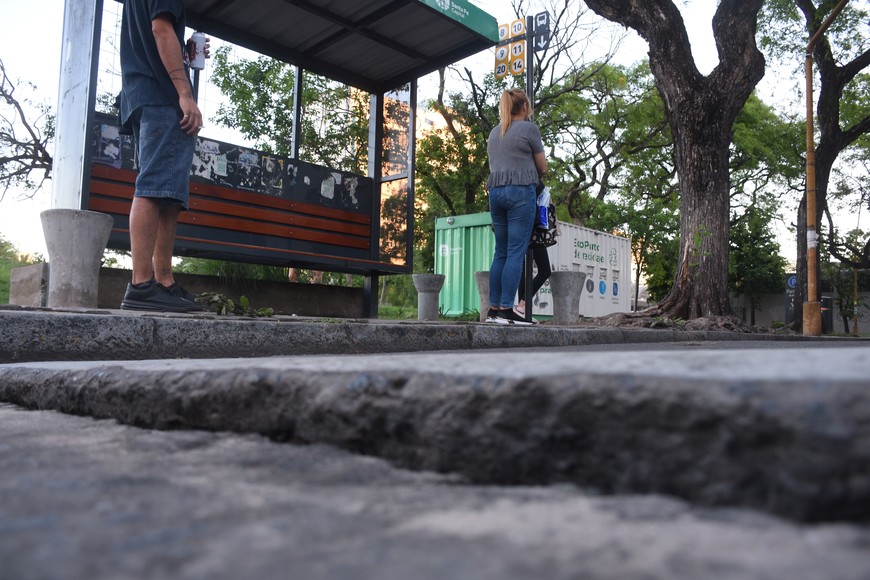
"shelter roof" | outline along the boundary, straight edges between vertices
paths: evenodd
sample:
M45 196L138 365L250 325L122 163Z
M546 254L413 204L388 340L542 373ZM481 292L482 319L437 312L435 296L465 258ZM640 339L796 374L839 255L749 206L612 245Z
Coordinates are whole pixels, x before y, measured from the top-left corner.
M372 92L385 92L496 44L498 39L497 24L493 17L465 0L185 0L189 27L263 54L294 64L323 76Z

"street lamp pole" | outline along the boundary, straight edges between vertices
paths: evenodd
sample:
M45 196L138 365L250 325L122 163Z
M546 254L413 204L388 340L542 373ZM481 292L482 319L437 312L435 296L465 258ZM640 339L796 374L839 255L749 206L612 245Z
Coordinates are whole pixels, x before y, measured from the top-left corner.
M819 39L846 5L849 0L841 0L811 39L806 48L806 101L807 119L806 140L807 144L806 163L806 204L807 226L807 296L803 308L803 334L807 336L820 336L822 328L821 321L821 305L818 295L818 242L819 238L817 228L815 155L813 97L813 50Z

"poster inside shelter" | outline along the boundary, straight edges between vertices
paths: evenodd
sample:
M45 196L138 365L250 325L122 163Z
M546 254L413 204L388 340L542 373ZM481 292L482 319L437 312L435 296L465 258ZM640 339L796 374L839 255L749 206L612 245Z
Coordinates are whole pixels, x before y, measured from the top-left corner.
M364 176L316 165L202 137L197 137L191 171L191 180L239 190L364 214L371 215L374 188L372 179ZM91 161L121 169L136 170L135 142L132 135L122 135L113 117L100 115L94 124L90 146Z

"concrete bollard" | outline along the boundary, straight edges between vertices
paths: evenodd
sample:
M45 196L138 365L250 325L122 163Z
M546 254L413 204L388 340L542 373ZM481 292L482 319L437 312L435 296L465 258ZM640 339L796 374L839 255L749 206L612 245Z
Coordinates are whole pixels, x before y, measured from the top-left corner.
M441 274L413 274L412 277L415 287L418 293L418 320L439 320L438 300L440 291L444 283L445 275Z
M479 295L480 309L480 322L485 322L486 320L487 313L490 307L489 292L489 271L479 271L474 273L475 280Z
M568 325L577 323L579 316L579 303L586 276L586 272L572 271L554 271L549 280L553 296L553 325Z
M57 208L44 211L40 214L49 260L49 280L46 307L71 307L96 308L98 303L99 272L102 258L113 224L113 219L110 215L89 211Z

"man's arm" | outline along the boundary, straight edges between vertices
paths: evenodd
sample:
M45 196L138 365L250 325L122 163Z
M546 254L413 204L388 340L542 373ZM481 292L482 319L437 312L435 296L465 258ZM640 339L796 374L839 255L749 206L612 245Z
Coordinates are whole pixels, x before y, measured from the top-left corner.
M160 58L179 95L179 105L183 114L180 124L181 129L188 135L196 135L202 126L202 115L193 96L190 81L186 73L183 61L182 50L175 33L171 16L163 14L152 20L152 30Z

